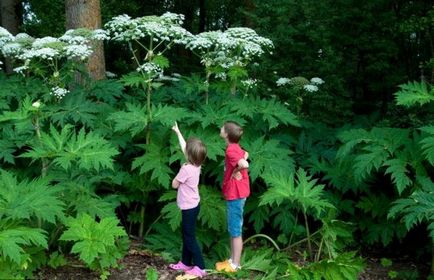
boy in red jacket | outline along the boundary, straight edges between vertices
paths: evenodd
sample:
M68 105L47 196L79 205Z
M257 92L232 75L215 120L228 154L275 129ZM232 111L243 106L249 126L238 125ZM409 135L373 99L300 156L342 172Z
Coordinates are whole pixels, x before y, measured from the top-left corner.
M227 217L228 231L230 235L231 251L231 255L229 259L222 262L216 263L216 271L234 272L240 268L240 260L243 247L242 233L243 219L243 212L246 199L250 194L249 177L247 172L249 165L247 161L248 153L242 149L238 143L243 133L242 127L237 122L227 121L220 130L220 135L225 141L227 145L225 153L225 167L222 192L227 203Z

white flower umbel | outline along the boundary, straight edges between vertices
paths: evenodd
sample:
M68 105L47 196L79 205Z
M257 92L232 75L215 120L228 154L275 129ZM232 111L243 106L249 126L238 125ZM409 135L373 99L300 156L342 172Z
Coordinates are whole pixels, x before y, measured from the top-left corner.
M92 36L90 37L94 40L98 40L101 41L105 40L109 40L108 32L102 29L96 29L95 31L94 29Z
M146 37L151 38L155 45L164 42L168 43L172 42L180 44L186 44L189 39L194 36L189 32L181 27L184 16L179 14L170 13L166 13L161 16L146 16L132 19L129 15L122 15L115 17L104 26L109 32L111 39L118 41L138 41Z
M14 72L19 74L24 75L24 71L28 69L28 66L26 65L22 65L24 66L20 66L13 69Z
M43 48L53 43L58 43L59 41L59 39L52 37L47 36L49 37L37 38L34 42L33 41L32 48L38 49Z
M88 58L92 53L93 52L91 47L87 45L69 45L65 47L66 55L69 59L79 59L84 60Z
M154 63L150 62L146 62L138 67L136 70L136 71L145 73L146 74L151 78L160 76L163 74L163 70L157 65Z
M176 23L174 24L182 25L185 18L184 15L180 14L173 13L169 12L165 12L160 18L164 21L165 21L169 23Z
M257 86L257 80L255 79L249 79L241 81L242 85L246 87L248 89L250 89Z
M56 98L61 99L68 93L70 92L66 89L65 89L57 86L52 88L50 93L56 97Z
M186 46L189 49L201 57L201 62L206 68L215 67L223 67L226 71L235 66L245 66L256 58L261 56L268 50L273 49L273 44L271 40L260 36L253 30L249 28L228 28L225 32L217 31L204 32L190 38Z
M309 85L304 85L303 88L305 90L308 92L314 92L318 91L318 87L315 85L307 84Z
M0 48L5 44L8 42L12 41L14 38L12 34L9 31L2 27L0 27Z
M11 57L15 56L19 54L23 51L21 44L13 42L8 42L10 43L6 43L2 48L2 51L3 55L7 57Z
M118 76L114 73L109 71L108 71L105 72L107 78L114 78Z
M283 86L291 83L291 79L284 77L279 78L276 82L277 86Z
M41 104L39 101L34 102L32 103L32 107L37 108L39 108Z
M34 58L38 58L51 60L59 56L60 52L57 50L52 48L44 47L45 48L37 49L33 49L25 50L22 54L18 56L19 59L24 60L30 60Z
M322 79L318 77L315 77L311 79L310 82L314 85L320 85L325 83L323 79L322 81Z

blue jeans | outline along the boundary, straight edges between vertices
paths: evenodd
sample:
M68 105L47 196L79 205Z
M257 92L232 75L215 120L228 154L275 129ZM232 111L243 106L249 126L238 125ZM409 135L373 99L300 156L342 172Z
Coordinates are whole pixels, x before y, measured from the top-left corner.
M227 202L227 219L228 231L230 235L231 238L239 237L242 235L243 217L243 212L246 199L244 197L243 199L229 200Z
M182 263L188 266L196 265L201 269L205 268L204 260L203 259L200 248L197 242L195 232L197 216L198 216L200 209L200 204L196 207L191 209L182 210L182 234L183 240L182 259Z

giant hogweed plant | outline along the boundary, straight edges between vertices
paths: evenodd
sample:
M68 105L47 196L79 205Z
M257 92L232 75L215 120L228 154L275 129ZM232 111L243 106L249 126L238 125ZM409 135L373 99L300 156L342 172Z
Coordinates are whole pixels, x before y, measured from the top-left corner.
M407 230L420 223L427 223L431 239L431 246L434 246L434 184L429 176L428 172L420 174L416 174L415 186L408 195L395 201L389 212L389 218L402 217ZM431 106L434 99L434 87L424 82L410 82L400 86L400 90L395 94L397 104L407 107L418 106ZM434 164L434 127L432 123L428 123L427 125L420 128L421 134L420 138L416 139L417 145L421 151L420 158L421 162L428 162L432 167ZM434 252L433 252L431 268L431 274L434 275Z
M126 86L142 89L146 98L145 105L126 103L126 110L112 114L110 119L115 122L115 130L120 131L129 130L133 137L145 130L144 143L141 148L146 151L144 155L134 159L132 163L132 169L138 169L140 174L144 176L144 186L139 191L139 201L146 201L147 192L160 186L168 187L171 171L168 165L169 154L160 141L153 141L151 129L156 125L162 125L168 127L178 120L186 116L186 110L169 106L156 105L152 100L152 90L161 87L162 83L157 81L163 74L163 70L169 66L169 60L163 55L175 44L185 44L192 35L181 27L184 16L172 13L166 13L161 16L146 16L133 19L126 15L117 16L105 25L112 40L126 43L133 56L133 60L136 65L136 71L123 77L122 80ZM145 205L143 204L140 210L140 216L139 237L143 237L145 213ZM139 48L147 54L143 57L139 56ZM165 139L163 135L159 134L156 138Z
M381 240L385 246L392 241L395 234L401 240L414 225L421 223L427 223L430 231L430 236L433 237L433 217L432 213L434 185L430 176L431 167L434 163L434 127L429 123L421 128L411 128L405 129L399 128L375 127L369 130L365 129L353 129L344 131L337 136L343 143L335 155L339 162L349 164L353 172L355 182L372 181L380 175L389 177L395 192L395 197L389 197L376 194L375 190L365 190L366 195L362 196L356 207L371 214L373 218L380 218L376 223L368 222L365 228L368 232L367 237L371 242ZM428 106L433 99L434 94L431 86L424 83L411 82L401 86L396 95L397 104L408 107L415 106ZM381 222L386 216L391 221L386 225ZM395 219L399 216L403 219Z
M23 279L31 276L32 271L36 269L41 264L34 260L40 257L39 253L48 248L49 232L41 228L41 223L55 224L58 218L63 219L64 204L59 198L60 187L50 185L50 179L41 177L31 181L25 180L21 180L11 173L0 169L0 274L0 278L5 279Z

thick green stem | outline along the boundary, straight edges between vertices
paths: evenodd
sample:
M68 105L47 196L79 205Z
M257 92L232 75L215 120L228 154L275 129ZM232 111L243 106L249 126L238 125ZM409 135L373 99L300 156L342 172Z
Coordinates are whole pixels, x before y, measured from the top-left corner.
M160 214L148 228L145 234L144 235L144 239L147 235L148 236L149 233L154 225L155 224L163 217L163 214Z
M307 216L305 212L303 212L305 223L307 238L308 248L310 256L312 255L312 251L311 238L310 231L309 229Z
M211 72L208 70L206 70L205 92L205 104L208 105L209 99L209 79L210 81Z
M257 234L255 235L254 235L246 239L243 243L244 244L245 244L249 241L251 240L259 237L264 238L271 242L273 245L277 250L278 251L280 251L280 248L274 240L270 237L264 234Z
M307 241L308 239L309 238L305 238L303 239L298 241L292 244L291 244L285 248L282 249L282 251L286 251L289 250L294 247L298 245ZM319 230L310 235L310 239L311 238L319 233L320 232Z
M37 137L40 142L42 142L41 137L40 125L39 121L39 117L37 115L34 120L34 125ZM41 176L44 177L47 175L48 164L45 158L42 158L41 161L42 161Z
M324 238L322 238L320 243L318 251L315 258L315 262L318 262L320 258L321 253L323 244L324 242Z
M235 95L236 93L237 81L235 80L233 80L230 90L232 95Z
M139 238L143 238L144 224L145 208L144 204L143 206L142 204L140 214L140 219L139 234Z

